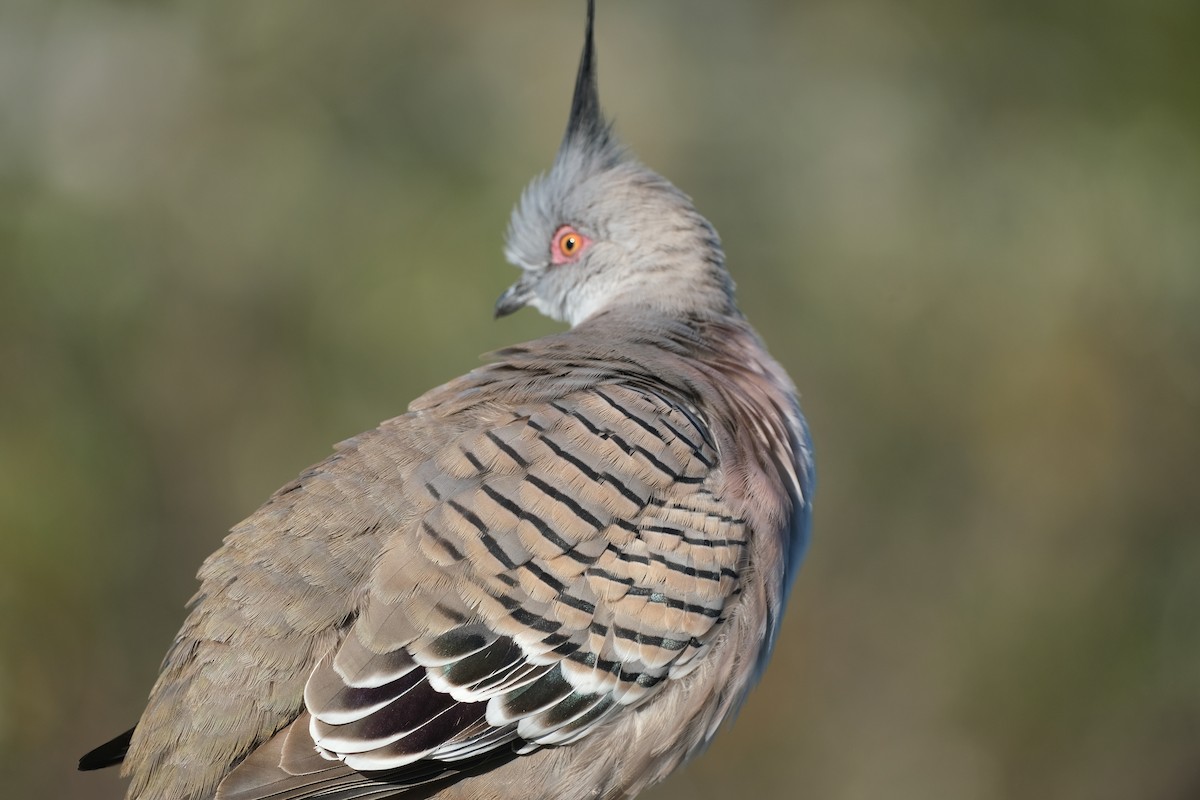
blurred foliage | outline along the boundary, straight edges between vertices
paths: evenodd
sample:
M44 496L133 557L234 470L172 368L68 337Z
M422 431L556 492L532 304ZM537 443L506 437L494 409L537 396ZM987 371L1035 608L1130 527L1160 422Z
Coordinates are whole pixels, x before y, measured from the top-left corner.
M627 144L692 195L723 235L743 306L803 391L821 469L814 546L799 582L778 655L739 719L700 761L653 793L654 798L1194 798L1200 795L1200 549L1195 510L1200 451L1200 6L1193 1L675 1L600 4L601 93ZM402 411L413 396L475 365L478 353L556 329L530 312L494 325L490 303L516 274L498 252L507 212L527 178L550 163L564 121L581 32L582 3L43 0L6 0L0 13L0 767L9 797L119 798L116 774L73 774L75 757L134 721L194 585L194 570L230 526L335 442Z

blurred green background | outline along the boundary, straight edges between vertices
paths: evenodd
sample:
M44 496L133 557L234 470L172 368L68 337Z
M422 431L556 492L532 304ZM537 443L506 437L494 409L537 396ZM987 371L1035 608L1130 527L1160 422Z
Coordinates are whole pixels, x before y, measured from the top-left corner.
M742 714L703 758L650 795L654 798L1189 799L1200 797L1200 56L1200 5L1192 1L826 0L811 2L601 2L598 32L602 98L621 136L643 159L687 190L722 233L742 306L802 389L821 472L813 542L775 660ZM76 756L133 723L194 587L194 571L228 528L337 441L401 412L415 395L476 365L479 353L557 329L531 311L494 324L490 304L516 274L499 254L508 212L527 178L549 165L561 133L581 37L583 3L42 0L7 0L0 9L0 772L5 796L115 800L123 790L114 773L74 774Z

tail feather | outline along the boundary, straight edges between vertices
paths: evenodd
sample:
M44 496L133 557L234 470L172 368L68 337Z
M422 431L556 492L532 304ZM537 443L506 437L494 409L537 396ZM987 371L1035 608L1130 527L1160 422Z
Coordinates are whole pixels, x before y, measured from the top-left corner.
M87 771L100 769L120 764L125 758L128 752L134 727L97 747L80 758L78 765L79 771Z

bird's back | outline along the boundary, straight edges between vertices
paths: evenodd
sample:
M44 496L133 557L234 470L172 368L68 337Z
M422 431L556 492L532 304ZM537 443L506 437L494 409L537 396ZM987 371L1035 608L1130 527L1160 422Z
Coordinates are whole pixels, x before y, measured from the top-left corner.
M604 785L617 797L652 782L704 744L751 684L773 630L788 550L798 546L810 465L790 386L740 319L653 321L615 312L551 338L503 351L492 363L420 398L409 413L345 443L238 526L201 570L202 585L135 734L127 764L133 798L207 798L235 764L247 760L221 787L221 798L306 797L340 788L339 797L380 796L381 784L354 771L380 772L393 788L435 779L439 797L538 796L528 782L549 764L579 776L575 795L558 784L546 797L587 796ZM765 431L771 420L784 420L785 431ZM510 796L498 786L525 786Z

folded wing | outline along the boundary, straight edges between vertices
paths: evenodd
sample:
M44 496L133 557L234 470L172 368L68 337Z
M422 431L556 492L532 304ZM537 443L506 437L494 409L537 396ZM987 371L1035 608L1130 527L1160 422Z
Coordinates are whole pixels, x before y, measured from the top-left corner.
M663 686L693 669L713 642L739 589L749 531L744 520L731 516L720 496L719 454L699 412L677 399L625 385L605 385L575 392L553 402L511 407L472 427L412 471L405 490L424 494L423 510L390 543L379 559L356 616L340 646L321 660L305 686L305 713L247 759L222 785L219 799L368 797L482 768L548 746L570 744L653 697Z

